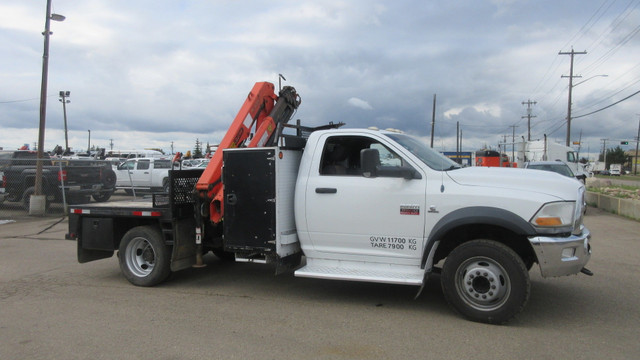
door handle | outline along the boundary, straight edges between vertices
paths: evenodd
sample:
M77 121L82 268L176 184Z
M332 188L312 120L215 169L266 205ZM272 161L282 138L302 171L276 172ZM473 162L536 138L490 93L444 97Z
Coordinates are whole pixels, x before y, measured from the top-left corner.
M316 193L321 194L333 194L337 193L337 189L335 188L316 188L315 191Z

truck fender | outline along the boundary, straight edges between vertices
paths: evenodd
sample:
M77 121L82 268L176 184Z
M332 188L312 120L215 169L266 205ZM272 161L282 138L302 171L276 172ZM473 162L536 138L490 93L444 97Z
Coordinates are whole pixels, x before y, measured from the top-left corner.
M451 230L460 226L478 224L492 225L504 228L513 232L519 235L528 236L532 236L536 234L535 230L529 222L516 214L506 210L498 208L477 206L478 207L470 207L456 210L446 215L435 224L427 240L421 263L421 267L424 269L427 263L435 255L435 246L439 243L442 237ZM425 269L428 273L431 269Z

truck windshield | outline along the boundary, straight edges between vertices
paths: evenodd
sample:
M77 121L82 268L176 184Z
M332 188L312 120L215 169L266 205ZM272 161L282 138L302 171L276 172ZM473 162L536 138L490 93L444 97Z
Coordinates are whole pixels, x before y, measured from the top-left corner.
M450 170L459 169L461 166L452 160L438 152L428 147L421 141L413 137L401 134L388 134L384 134L394 140L417 157L429 167L435 170Z

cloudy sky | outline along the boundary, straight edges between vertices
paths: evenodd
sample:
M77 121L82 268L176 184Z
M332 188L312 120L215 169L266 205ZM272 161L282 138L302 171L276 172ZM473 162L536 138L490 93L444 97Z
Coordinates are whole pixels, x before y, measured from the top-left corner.
M430 141L433 97L436 93L435 144L438 149L456 150L456 123L460 124L464 150L494 147L502 140L527 136L526 107L521 102L533 100L531 134L533 140L547 135L558 142L565 143L568 91L570 56L558 52L588 52L575 56L574 73L573 103L572 142L582 137L582 152L597 152L606 137L608 146L637 137L640 109L640 83L640 0L501 0L417 1L333 0L316 1L120 0L53 0L53 12L66 16L65 22L52 22L45 145L46 151L64 142L63 110L58 94L61 89L72 92L67 107L70 147L86 150L90 129L91 145L109 148L158 148L183 151L193 148L197 139L214 144L220 140L255 81L278 82L279 72L298 90L303 102L294 117L309 125L343 121L350 127L398 128ZM0 147L11 149L37 142L46 0L3 0L0 9ZM580 117L618 102L608 109Z

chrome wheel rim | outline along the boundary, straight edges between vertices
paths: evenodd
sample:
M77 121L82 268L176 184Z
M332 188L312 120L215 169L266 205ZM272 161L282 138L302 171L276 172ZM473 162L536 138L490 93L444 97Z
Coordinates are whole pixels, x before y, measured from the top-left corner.
M456 272L456 289L463 301L468 305L475 309L482 311L492 311L501 307L508 299L511 292L511 284L510 279L505 269L493 259L485 257L475 257L467 260L460 265Z
M154 249L147 239L141 237L137 237L132 239L127 248L125 254L126 263L129 270L137 277L144 277L149 275L154 269L156 256Z

